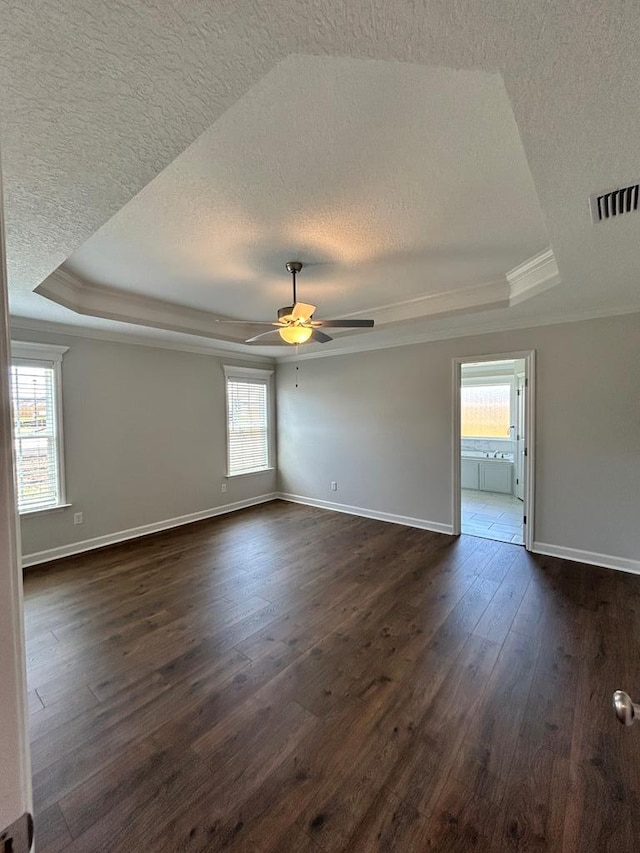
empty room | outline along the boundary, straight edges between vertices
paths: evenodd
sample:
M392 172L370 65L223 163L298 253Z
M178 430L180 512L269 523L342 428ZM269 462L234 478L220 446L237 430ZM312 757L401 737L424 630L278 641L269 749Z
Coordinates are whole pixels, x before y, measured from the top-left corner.
M640 835L640 675L640 164L637 151L640 8L628 3L454 2L185 3L169 0L4 3L0 0L1 309L0 598L0 850L16 853L353 853L445 851L632 852Z

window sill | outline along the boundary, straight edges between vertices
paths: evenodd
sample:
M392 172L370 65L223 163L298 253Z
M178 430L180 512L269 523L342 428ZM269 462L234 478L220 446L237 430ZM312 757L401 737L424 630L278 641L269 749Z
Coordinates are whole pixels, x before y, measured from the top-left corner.
M254 471L250 471L236 474L226 474L225 477L227 479L235 479L258 475L260 474L272 472L276 470L274 467L270 467L266 468L260 469Z
M62 511L67 508L69 508L73 505L69 503L63 503L50 507L38 508L20 511L19 512L19 517L25 517Z

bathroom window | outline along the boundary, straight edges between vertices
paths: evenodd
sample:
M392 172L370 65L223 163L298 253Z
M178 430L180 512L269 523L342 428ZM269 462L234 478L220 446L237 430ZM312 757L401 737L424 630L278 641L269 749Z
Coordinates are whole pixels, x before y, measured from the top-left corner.
M491 385L480 385L462 386L461 391L462 438L510 438L511 408L511 384L493 384Z

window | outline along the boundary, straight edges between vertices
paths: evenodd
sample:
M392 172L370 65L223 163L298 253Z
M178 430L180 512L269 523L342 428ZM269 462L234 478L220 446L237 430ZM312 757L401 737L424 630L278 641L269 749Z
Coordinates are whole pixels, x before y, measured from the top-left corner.
M493 384L491 385L467 385L462 387L461 394L462 437L481 438L510 438L511 408L511 384Z
M63 355L67 348L28 343L13 342L11 349L11 399L14 429L14 445L18 510L23 513L54 508L65 504L63 459L61 393L61 364Z
M272 467L271 411L271 392L270 383L272 371L248 368L242 368L225 366L227 413L227 476L233 476L266 470Z

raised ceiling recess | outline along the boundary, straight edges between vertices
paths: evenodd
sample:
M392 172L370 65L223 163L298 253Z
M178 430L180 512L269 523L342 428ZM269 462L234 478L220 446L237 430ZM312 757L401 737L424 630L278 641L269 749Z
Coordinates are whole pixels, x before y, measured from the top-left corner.
M73 254L36 289L38 293L79 314L242 343L252 330L224 320L257 320L271 315L274 305L286 304L291 283L281 274L285 261L298 257L306 267L298 298L322 305L323 316L373 317L377 327L454 312L513 306L560 281L532 179L501 74L487 71L432 68L408 63L292 55L278 64Z

